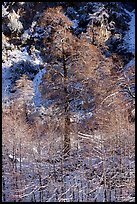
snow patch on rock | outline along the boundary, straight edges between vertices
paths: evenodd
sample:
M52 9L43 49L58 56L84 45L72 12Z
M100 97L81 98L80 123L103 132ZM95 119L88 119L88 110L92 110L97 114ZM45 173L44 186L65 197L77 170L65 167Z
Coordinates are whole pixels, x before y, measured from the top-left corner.
M78 26L79 21L75 19L76 20L72 20L73 25L72 26L73 29L77 28Z
M8 99L9 98L11 94L10 91L11 81L13 76L12 75L11 70L11 66L13 66L21 61L27 62L28 61L35 65L33 66L38 66L43 65L43 61L38 50L35 49L35 50L34 54L30 55L29 55L27 51L27 47L24 47L20 50L14 47L14 50L8 50L7 53L7 60L4 60L4 63L2 63L2 97L3 101ZM45 69L41 70L39 68L39 72L36 75L33 81L34 87L34 92L36 95L34 96L34 100L36 104L39 104L40 102L40 98L39 98L41 95L39 91L38 87L41 81L41 79L44 73L45 73ZM27 70L27 67L26 68Z
M125 10L131 17L131 21L129 23L129 30L126 34L124 38L125 44L128 49L130 52L135 53L135 10L131 11L133 12L127 12L129 11Z
M39 70L38 75L37 73L33 81L34 91L35 95L34 98L34 103L37 107L38 104L38 107L41 103L41 94L39 90L39 85L40 85L43 74L47 71L46 70L45 68L41 70Z

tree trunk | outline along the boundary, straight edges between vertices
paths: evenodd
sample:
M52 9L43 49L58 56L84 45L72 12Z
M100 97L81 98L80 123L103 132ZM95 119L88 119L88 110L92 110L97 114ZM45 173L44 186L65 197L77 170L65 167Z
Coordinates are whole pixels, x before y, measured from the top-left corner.
M68 70L66 64L65 53L63 48L63 44L62 46L63 62L64 78L64 85L65 101L65 108L64 106L65 112L65 125L64 130L65 128L64 135L64 150L63 148L64 152L63 150L64 154L64 157L67 157L69 155L70 149L71 148L70 145L70 123L69 108L69 96L67 87L68 79Z

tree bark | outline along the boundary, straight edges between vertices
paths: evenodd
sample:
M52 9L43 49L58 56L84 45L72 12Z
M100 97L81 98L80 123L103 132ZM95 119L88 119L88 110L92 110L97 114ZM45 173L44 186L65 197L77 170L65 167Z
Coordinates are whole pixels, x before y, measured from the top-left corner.
M62 46L62 50L63 58L63 62L64 78L64 85L65 101L65 107L64 105L65 113L65 124L64 131L65 129L64 134L64 147L63 151L64 153L64 157L67 157L69 154L71 146L70 145L70 123L69 108L69 96L67 87L68 79L68 69L66 65L66 61L65 54L63 46L63 43Z

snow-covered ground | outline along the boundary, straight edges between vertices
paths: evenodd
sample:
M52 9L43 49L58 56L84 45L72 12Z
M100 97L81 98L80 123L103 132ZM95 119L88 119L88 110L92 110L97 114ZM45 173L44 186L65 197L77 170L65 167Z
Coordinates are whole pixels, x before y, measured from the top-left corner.
M10 91L11 81L13 76L11 72L11 66L22 61L26 62L27 61L31 62L35 66L43 65L44 64L42 59L41 58L39 54L36 49L36 51L35 55L32 55L30 56L27 51L26 48L21 49L23 50L16 49L12 50L8 50L7 56L8 54L8 59L3 61L2 66L2 100L4 101L6 100L7 102L11 94ZM33 82L34 88L34 92L35 94L34 99L34 103L38 105L39 105L40 101L40 94L38 86L39 86L42 77L45 72L45 68L41 70L39 68L39 71L34 78Z
M40 106L41 102L41 94L39 90L39 85L40 85L43 74L47 71L46 70L45 68L41 70L39 70L38 75L37 73L33 81L34 93L35 93L34 98L34 102L36 106Z
M8 97L10 94L9 90L11 83L10 78L9 80L10 76L10 70L7 68L2 68L2 99L8 99Z
M30 58L26 50L25 49L22 53L22 51L18 49L13 49L15 50L8 50L7 53L7 60L4 60L4 63L2 63L2 97L3 101L5 99L7 100L10 95L10 88L12 75L11 74L11 66L15 64L13 63L17 63L22 60L30 60Z
M127 46L128 51L133 53L134 55L135 53L135 10L131 11L133 12L127 12L129 11L125 10L131 17L131 21L129 23L129 30L126 34L124 38L125 44L126 48ZM132 67L130 66L135 66L135 57L127 63L124 68L124 71L125 73L130 71L128 70ZM135 86L134 84L134 89L132 89L135 90ZM135 95L135 92L133 91L134 93ZM126 73L125 76L127 75Z
M135 53L135 10L131 11L133 12L127 12L129 11L125 10L131 17L131 21L129 23L129 30L126 34L124 38L125 44L130 52Z
M134 58L126 64L124 70L127 70L128 67L136 65L135 64L135 58Z

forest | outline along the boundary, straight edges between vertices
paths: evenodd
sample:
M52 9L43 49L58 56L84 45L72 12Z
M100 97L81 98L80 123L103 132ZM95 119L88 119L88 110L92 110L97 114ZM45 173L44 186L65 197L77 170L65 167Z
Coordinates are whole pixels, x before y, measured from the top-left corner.
M2 2L2 197L2 202L135 202L135 2L71 2Z

